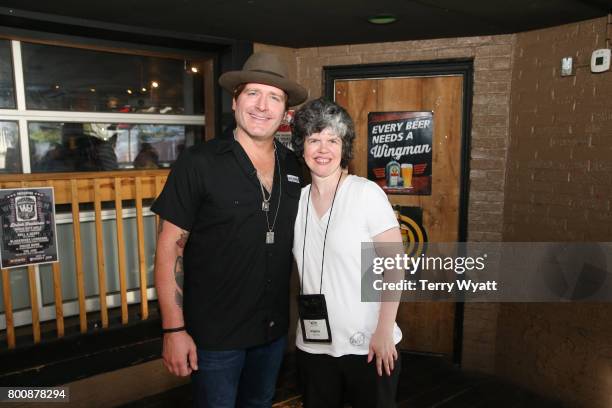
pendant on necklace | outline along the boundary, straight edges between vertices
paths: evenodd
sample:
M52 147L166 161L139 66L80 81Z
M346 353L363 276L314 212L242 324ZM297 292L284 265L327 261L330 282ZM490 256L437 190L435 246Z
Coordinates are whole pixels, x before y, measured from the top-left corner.
M266 234L266 244L274 244L274 232L272 231L268 231Z
M269 211L269 202L267 201L262 201L262 211L267 212Z

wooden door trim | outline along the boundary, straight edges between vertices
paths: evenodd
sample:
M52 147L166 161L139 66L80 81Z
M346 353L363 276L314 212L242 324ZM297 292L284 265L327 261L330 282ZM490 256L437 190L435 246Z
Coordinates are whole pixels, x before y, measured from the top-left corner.
M359 79L375 79L405 77L459 75L463 76L463 109L462 116L460 166L461 171L459 184L458 235L458 242L467 242L467 225L468 217L470 160L471 138L471 119L473 88L473 59L450 59L447 60L403 62L350 65L323 67L324 83L324 95L331 100L335 100L335 89L334 84L336 80ZM463 338L464 302L456 302L455 307L455 319L454 323L453 354L452 359L455 364L461 364L461 356Z

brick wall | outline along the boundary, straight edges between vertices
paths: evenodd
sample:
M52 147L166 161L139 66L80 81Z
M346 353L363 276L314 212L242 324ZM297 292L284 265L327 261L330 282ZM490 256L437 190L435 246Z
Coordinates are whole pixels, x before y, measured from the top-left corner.
M419 61L454 58L474 58L475 75L471 140L472 145L470 178L469 239L479 241L500 241L502 236L502 218L504 202L503 198L507 144L509 139L509 118L510 86L512 75L513 35L493 36L366 44L294 49L257 44L255 49L277 52L293 65L293 54L297 63L295 79L308 89L310 98L320 97L323 91L322 68L326 66L408 61Z
M610 241L612 237L612 216L610 210L612 190L612 72L593 75L588 67L592 50L606 47L606 19L602 18L548 29L517 34L513 69L510 138L507 179L505 189L504 241ZM501 304L499 313L497 350L496 371L501 375L564 401L571 407L612 407L612 304ZM559 73L561 57L574 56L574 64L578 65L575 76L562 78Z
M320 97L323 91L322 68L326 66L408 61L422 61L455 58L474 58L474 75L472 131L470 135L472 146L470 168L470 191L468 229L468 238L473 241L498 241L502 239L504 200L504 186L507 148L509 139L509 113L514 35L490 36L365 44L293 49L257 44L254 50L265 50L278 53L293 67L296 63L296 80L308 89L310 98ZM496 327L498 304L468 304L465 308L463 347L463 366L468 369L490 372L494 372Z
M289 64L291 72L295 69L295 79L309 90L309 98L320 97L323 91L322 68L326 66L405 61L417 61L456 58L474 58L474 90L471 141L472 145L470 175L469 239L475 241L500 241L502 236L502 218L504 202L503 196L507 145L509 137L509 111L512 64L513 35L493 36L351 45L295 49L257 44L254 50L276 52Z
M612 184L612 72L592 74L589 68L591 51L605 47L606 19L602 18L581 23L530 32L517 35L517 41L512 89L511 143L506 193L505 240L542 241L554 240L579 241L608 241L612 234L612 216L611 212ZM559 73L561 57L572 56L577 67L575 76L561 77Z
M283 50L283 55L295 65L296 79L309 89L311 98L322 95L322 66L467 57L474 57L475 73L470 184L470 199L468 233L470 240L540 241L595 240L609 241L612 234L612 102L612 73L593 75L586 66L594 49L605 47L606 19L596 19L580 23L506 36L447 39ZM496 373L510 380L567 402L568 406L587 407L612 407L612 327L609 323L612 307L606 304L467 304L465 309L463 359L463 368ZM574 77L561 78L559 74L560 59L572 55L578 67Z

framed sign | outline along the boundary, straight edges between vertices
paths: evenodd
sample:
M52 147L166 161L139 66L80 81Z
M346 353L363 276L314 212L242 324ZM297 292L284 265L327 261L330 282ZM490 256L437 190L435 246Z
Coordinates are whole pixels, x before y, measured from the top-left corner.
M54 194L52 187L36 188L0 189L0 238L1 268L7 268L18 267L28 265L54 262L58 262L55 217Z
M369 112L368 117L368 178L376 182L389 194L426 195L431 195L433 115L431 111L423 112Z
M283 145L293 151L293 149L291 141L292 137L291 123L292 123L295 112L295 110L288 110L285 115L275 135L276 140L283 144Z

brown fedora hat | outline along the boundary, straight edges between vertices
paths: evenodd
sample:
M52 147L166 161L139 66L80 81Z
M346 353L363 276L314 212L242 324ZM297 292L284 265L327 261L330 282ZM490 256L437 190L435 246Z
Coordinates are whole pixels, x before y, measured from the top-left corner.
M219 79L219 84L228 92L233 93L235 87L243 83L256 83L273 86L283 90L287 93L288 97L287 106L294 106L299 104L306 100L308 93L306 89L295 82L288 79L287 67L276 54L261 52L256 52L251 55L245 63L241 71L232 71L222 74Z

